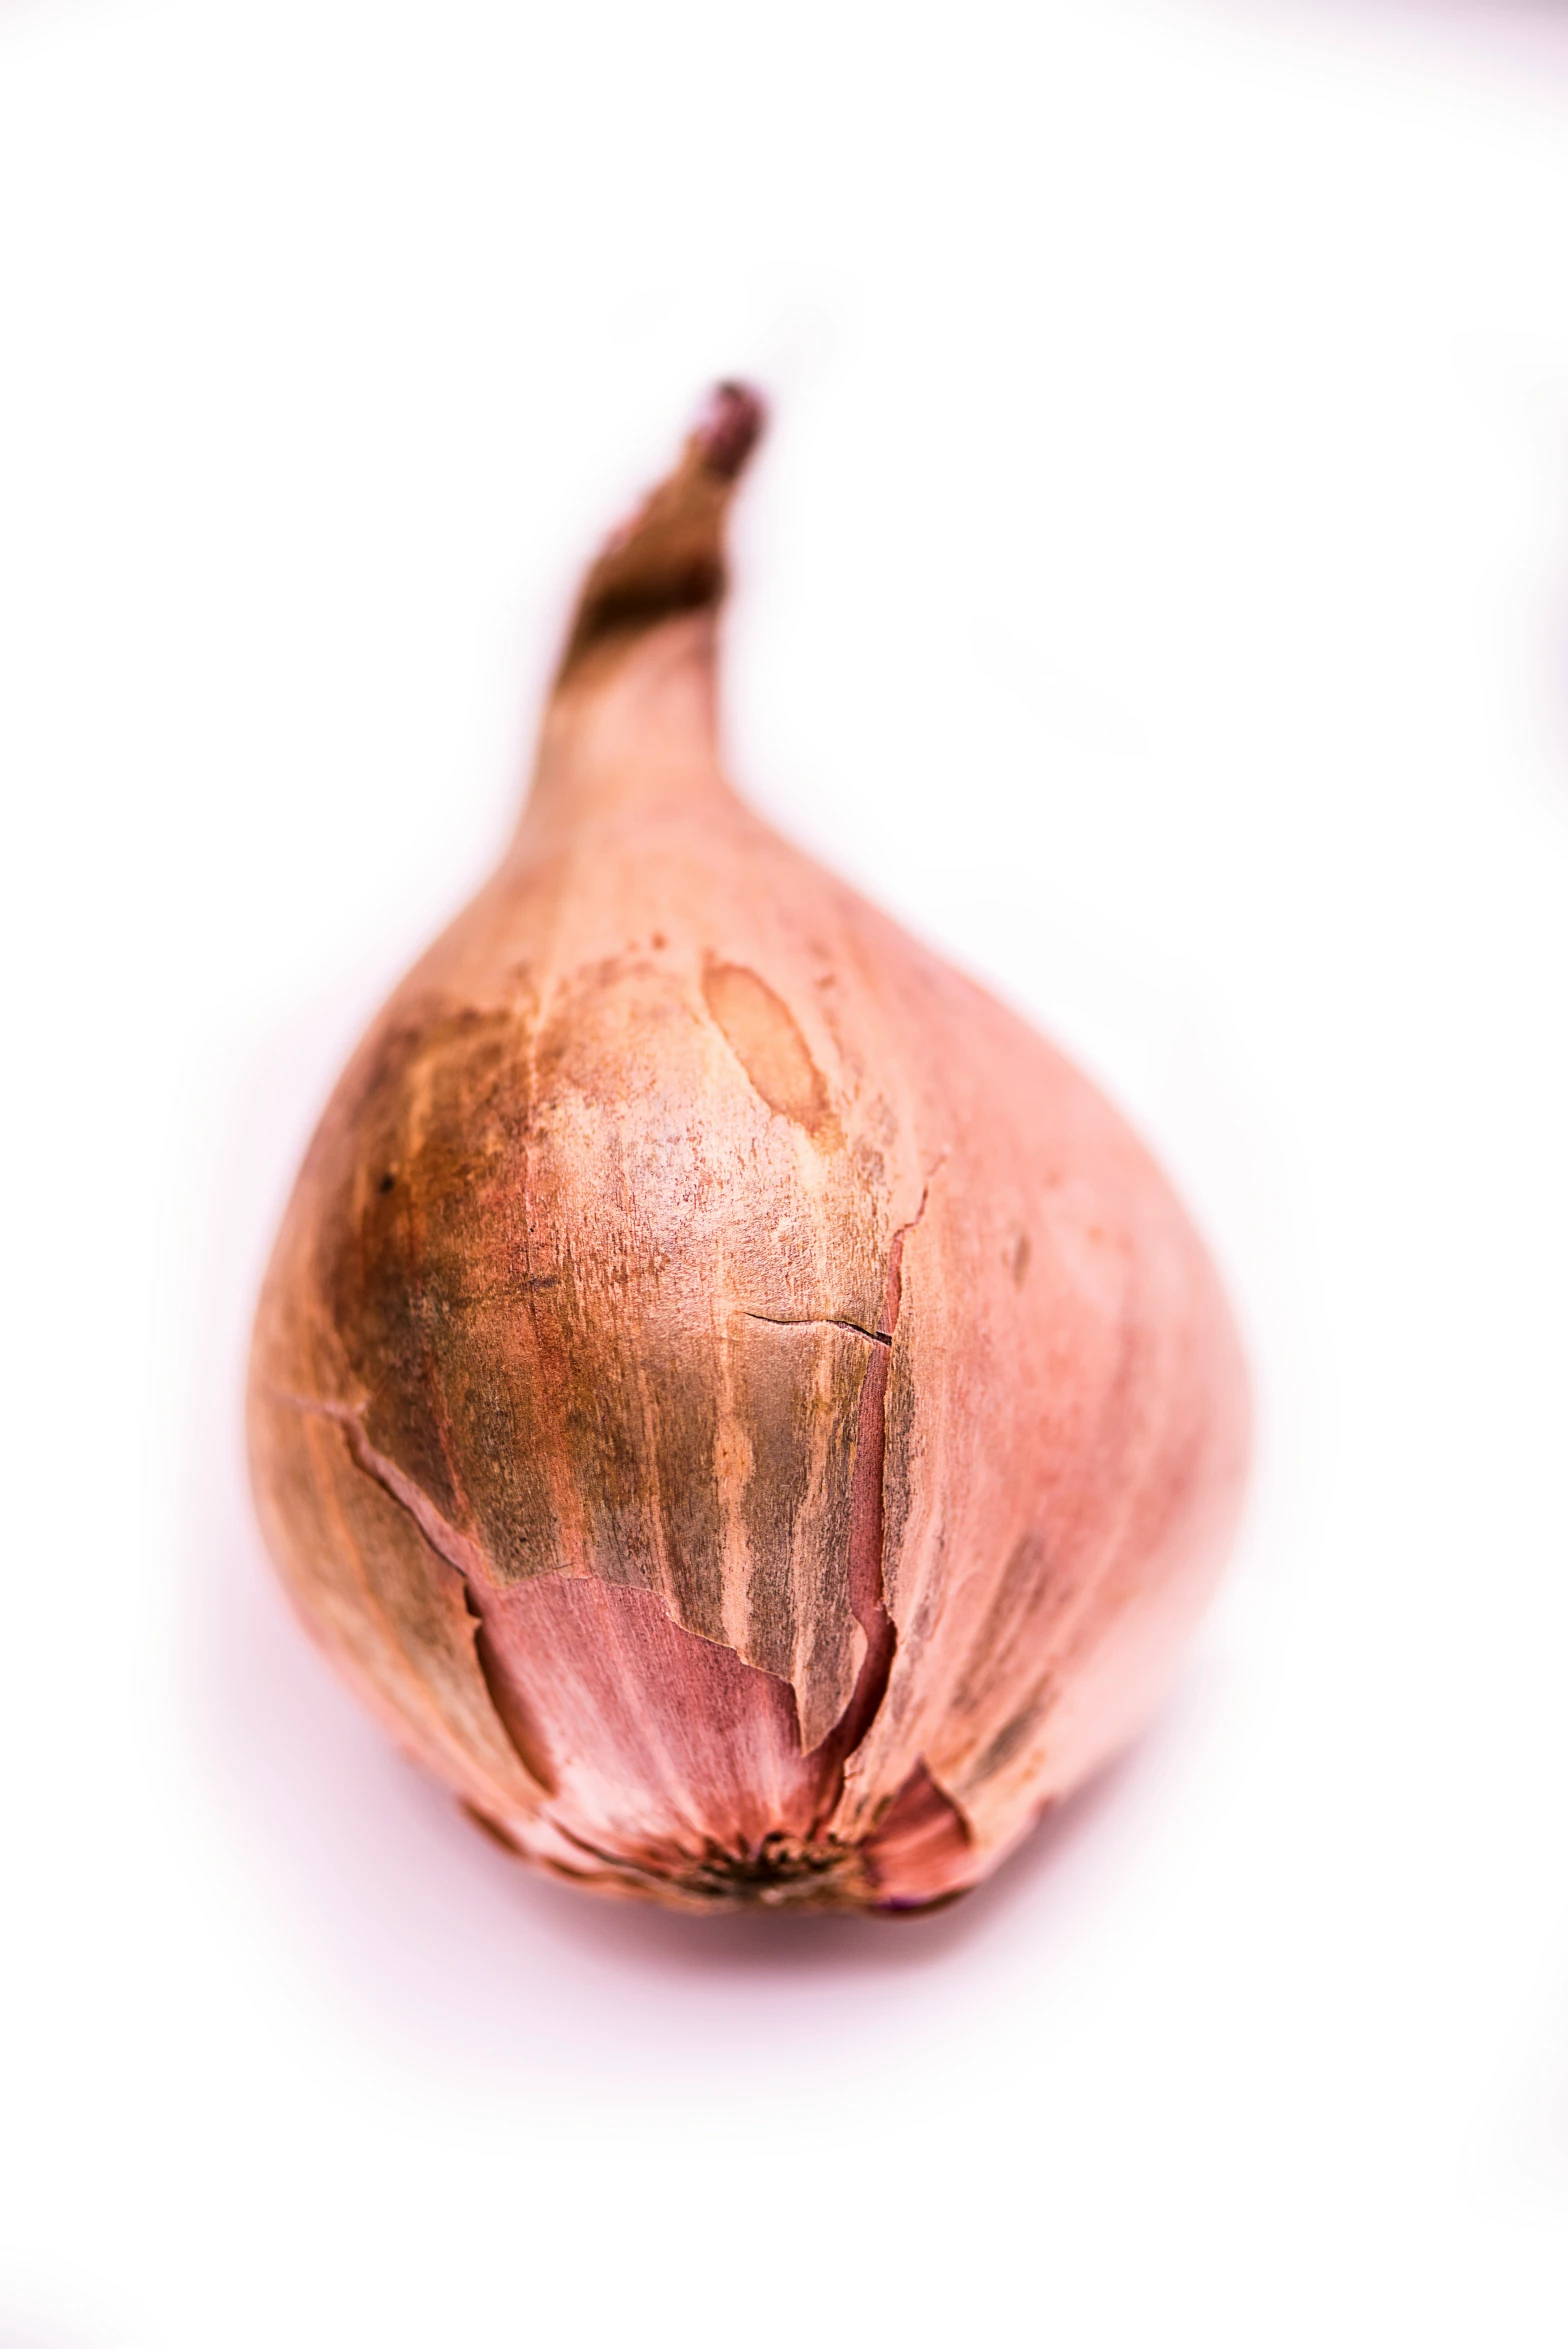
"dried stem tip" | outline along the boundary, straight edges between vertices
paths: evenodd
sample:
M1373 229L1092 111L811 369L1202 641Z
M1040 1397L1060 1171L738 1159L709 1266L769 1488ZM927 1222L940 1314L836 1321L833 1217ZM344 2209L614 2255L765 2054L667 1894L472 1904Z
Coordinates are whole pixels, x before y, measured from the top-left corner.
M668 618L718 607L725 593L724 527L730 496L765 428L765 406L754 389L727 381L716 386L675 467L630 521L613 535L586 578L557 678L558 685L574 675L590 656L623 646Z

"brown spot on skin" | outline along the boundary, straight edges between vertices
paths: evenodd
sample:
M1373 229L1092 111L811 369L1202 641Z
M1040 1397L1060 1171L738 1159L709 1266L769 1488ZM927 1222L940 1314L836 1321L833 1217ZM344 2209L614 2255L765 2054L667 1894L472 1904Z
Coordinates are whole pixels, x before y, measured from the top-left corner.
M1021 1287L1027 1275L1031 1254L1031 1243L1027 1231L1020 1230L1017 1234L1008 1257L1009 1267L1015 1286Z
M967 1785L969 1789L979 1787L1005 1767L1023 1747L1035 1728L1044 1711L1046 1692L1042 1690L1031 1697L1027 1704L1006 1722L980 1756L969 1774Z
M1012 1660L1025 1655L1051 1658L1078 1592L1078 1583L1063 1557L1054 1557L1036 1532L1018 1538L993 1589L990 1603L978 1621L954 1690L954 1707L979 1725L998 1690L1009 1686ZM1003 1765L1041 1715L1049 1690L1048 1675L1029 1692L1019 1723L1005 1725L1016 1732L1010 1745L1000 1729L972 1774L958 1781L966 1789Z
M800 1029L785 1003L752 969L738 964L710 962L703 974L704 1001L755 1088L770 1109L801 1126L820 1147L837 1147L842 1139L839 1123L829 1104L826 1083L815 1064Z

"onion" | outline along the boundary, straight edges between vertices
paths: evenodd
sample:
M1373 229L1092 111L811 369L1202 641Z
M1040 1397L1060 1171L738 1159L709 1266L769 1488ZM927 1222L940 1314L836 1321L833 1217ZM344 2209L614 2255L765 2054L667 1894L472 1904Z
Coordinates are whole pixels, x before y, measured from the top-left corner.
M1046 1042L761 823L731 790L716 749L715 684L725 508L762 423L755 394L722 386L672 474L589 572L546 714L533 790L498 872L396 990L343 1076L308 1154L267 1277L254 1340L250 1417L255 1486L271 1548L307 1624L398 1736L509 1849L573 1882L689 1908L920 1908L964 1890L1139 1725L1215 1576L1235 1514L1246 1452L1246 1378L1212 1263L1160 1170L1102 1097Z

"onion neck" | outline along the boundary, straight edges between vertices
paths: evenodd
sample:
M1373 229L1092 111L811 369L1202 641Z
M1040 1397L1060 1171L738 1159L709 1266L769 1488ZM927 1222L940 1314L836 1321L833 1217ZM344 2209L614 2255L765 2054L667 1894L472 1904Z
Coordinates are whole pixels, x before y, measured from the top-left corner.
M718 738L716 613L708 611L671 620L583 659L561 680L545 714L534 778L517 835L516 848L526 853L546 851L580 827L734 805L735 796L721 769Z

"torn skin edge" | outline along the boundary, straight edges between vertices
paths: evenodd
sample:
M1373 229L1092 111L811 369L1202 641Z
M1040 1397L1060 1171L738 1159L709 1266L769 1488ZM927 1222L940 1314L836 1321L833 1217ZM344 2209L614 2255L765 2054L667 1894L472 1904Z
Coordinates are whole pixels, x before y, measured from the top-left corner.
M371 1443L362 1420L365 1405L310 1397L269 1385L265 1392L277 1406L329 1420L341 1428L355 1465L410 1515L429 1548L464 1581L470 1615L482 1624L484 1611L476 1594L500 1587L481 1546L452 1525L419 1484ZM792 1683L743 1655L737 1647L681 1620L663 1590L647 1589L645 1595L660 1606L671 1625L683 1635L735 1657L748 1671L758 1673L785 1691L797 1717L796 1750L805 1758L821 1753L827 1739L808 1751L798 1740L798 1698ZM582 1579L563 1567L547 1570L569 1579ZM497 1709L502 1728L508 1729L504 1711Z
M902 1304L904 1246L908 1236L922 1221L945 1152L929 1170L915 1214L892 1234L879 1330L870 1333L857 1324L845 1324L878 1341L877 1355L870 1361L861 1390L852 1479L849 1578L851 1606L867 1640L867 1650L849 1706L822 1749L834 1748L835 1767L828 1794L813 1823L813 1833L832 1841L826 1832L843 1799L849 1763L869 1733L884 1702L896 1655L897 1629L886 1605L885 1558L886 1393ZM964 1848L974 1845L972 1826L959 1803L932 1779L923 1757L918 1757L905 1781L881 1806L859 1848L869 1850L921 1780L946 1804Z
M869 1734L886 1695L896 1655L897 1628L886 1605L885 1550L886 1393L902 1304L904 1244L925 1216L933 1184L948 1156L945 1150L931 1163L915 1214L892 1234L881 1322L887 1333L886 1345L869 1367L862 1390L861 1421L857 1437L851 1543L851 1603L868 1639L868 1657L844 1720L855 1724L843 1750L835 1809L842 1800L850 1762ZM977 1840L964 1806L934 1779L923 1756L917 1756L900 1788L877 1808L861 1846L873 1847L884 1826L922 1781L945 1806L963 1848L973 1850ZM862 1491L862 1447L875 1453L874 1491ZM871 1702L870 1667L880 1645L886 1653ZM929 1898L883 1903L888 1908L929 1907ZM966 1885L940 1897L955 1897Z
M373 1628L394 1673L374 1670L342 1627L339 1605L322 1598L312 1576L301 1572L294 1545L268 1527L268 1540L286 1593L307 1636L352 1688L393 1745L410 1762L433 1774L462 1800L466 1791L493 1802L496 1785L493 1762L475 1759L471 1737L452 1720L399 1639L396 1623L365 1571L358 1544L350 1542L353 1578L363 1622ZM515 1790L507 1789L510 1816L521 1824L542 1816L542 1793L523 1772ZM466 1620L463 1578L419 1536L437 1574L454 1577L440 1586L446 1603L457 1601L459 1620ZM316 1414L338 1430L346 1467L360 1466L334 1411ZM499 1742L510 1750L503 1723L496 1722Z
M940 1159L927 1180L915 1215L892 1236L881 1322L887 1334L863 1382L853 1487L850 1574L851 1603L867 1637L869 1652L843 1725L848 1730L831 1806L817 1825L822 1832L842 1799L849 1760L868 1734L885 1698L897 1650L897 1630L886 1604L885 1571L886 1393L902 1303L904 1243L924 1214ZM914 1913L959 1897L969 1884L951 1882L955 1872L973 1869L976 1840L968 1816L951 1794L937 1783L922 1755L917 1757L904 1781L880 1809L858 1848L873 1886L884 1896L870 1905L884 1915Z
M913 1216L891 1234L880 1327L873 1331L842 1316L806 1316L796 1320L747 1312L746 1317L769 1326L835 1326L865 1337L878 1347L861 1384L851 1483L851 1523L848 1567L851 1608L867 1640L867 1652L843 1716L816 1748L800 1750L808 1757L842 1745L838 1763L845 1764L869 1731L885 1692L897 1636L885 1606L883 1576L885 1437L885 1393L901 1304L903 1247L907 1236L922 1220L945 1153L931 1167ZM264 1390L281 1407L331 1420L342 1428L355 1463L413 1518L427 1545L465 1581L470 1614L482 1623L484 1615L473 1593L495 1584L483 1548L451 1523L419 1484L371 1442L364 1425L365 1404L305 1395L271 1385ZM688 1635L728 1649L752 1670L764 1670L731 1645L679 1620L663 1594L656 1592L673 1624ZM554 1793L520 1752L526 1770L547 1793ZM492 1679L480 1660L488 1688Z
M353 1465L411 1518L431 1554L458 1577L472 1631L475 1666L498 1728L539 1797L540 1809L530 1816L503 1815L464 1790L465 1772L455 1773L427 1752L425 1762L452 1786L460 1807L498 1847L589 1889L654 1900L696 1912L798 1904L862 1910L872 1890L851 1847L820 1846L820 1855L789 1842L790 1861L773 1885L764 1858L771 1839L764 1837L755 1852L696 1851L674 1843L658 1848L614 1852L584 1837L557 1809L561 1796L545 1742L493 1654L480 1594L493 1587L481 1548L454 1528L421 1488L369 1441L356 1405L267 1388L275 1404L337 1426ZM732 1655L744 1669L774 1682L794 1706L791 1686L679 1622L659 1592L646 1592L679 1634ZM596 1864L592 1869L574 1868L562 1853L579 1853Z
M876 1345L860 1390L852 1476L848 1571L851 1607L866 1640L866 1651L846 1712L813 1753L827 1774L800 1857L810 1868L813 1852L821 1855L822 1881L789 1892L709 1882L697 1890L707 1866L698 1855L675 1851L642 1857L609 1852L587 1842L547 1812L534 1823L564 1839L614 1877L575 1871L520 1843L505 1825L464 1797L461 1806L501 1847L595 1888L665 1899L696 1910L783 1905L904 1911L956 1895L962 1887L869 1900L866 1896L905 1870L888 1862L913 1837L928 1843L937 1826L923 1814L937 1804L947 1842L967 1851L973 1832L959 1804L933 1781L922 1757L879 1810L869 1833L853 1845L825 1832L843 1797L847 1764L872 1727L886 1694L898 1641L884 1592L886 1389L901 1305L903 1242L926 1211L929 1177L915 1215L892 1234L881 1319L886 1327L873 1331L834 1317L805 1317L852 1329ZM326 1418L341 1426L355 1464L411 1516L432 1552L460 1576L474 1638L475 1662L497 1722L528 1780L548 1803L560 1793L544 1739L526 1718L493 1655L475 1588L488 1588L487 1562L479 1546L449 1523L418 1484L369 1442L360 1407L273 1390L274 1399L286 1407ZM924 1821L917 1831L911 1805Z
M896 1653L897 1631L886 1605L884 1566L885 1532L886 1394L902 1301L902 1263L905 1240L924 1215L931 1187L928 1178L914 1216L892 1234L878 1335L887 1334L867 1369L861 1390L851 1490L851 1525L848 1566L850 1603L867 1639L867 1653L843 1722L844 1745L832 1804L823 1815L823 1826L842 1798L845 1768L852 1753L862 1744L884 1700Z
M923 1757L918 1757L895 1797L881 1814L876 1827L863 1846L867 1869L881 1897L875 1905L885 1913L910 1913L950 1899L969 1888L967 1881L953 1881L972 1872L976 1850L974 1834L962 1809L935 1780Z
M553 1800L560 1794L559 1782L545 1742L501 1668L484 1617L468 1577L464 1575L462 1587L465 1606L474 1626L473 1640L476 1662L496 1717L527 1775Z
M459 1577L466 1611L473 1627L475 1665L501 1732L527 1778L545 1801L557 1794L554 1773L546 1761L541 1769L544 1744L531 1727L515 1719L516 1703L498 1701L498 1675L484 1635L484 1617L474 1595L474 1581L482 1581L482 1551L447 1521L419 1486L371 1444L363 1426L360 1407L269 1388L271 1399L285 1408L326 1420L340 1427L353 1463L411 1518L430 1550ZM491 1829L504 1839L505 1831L492 1819ZM466 1797L458 1796L465 1811L471 1807Z

